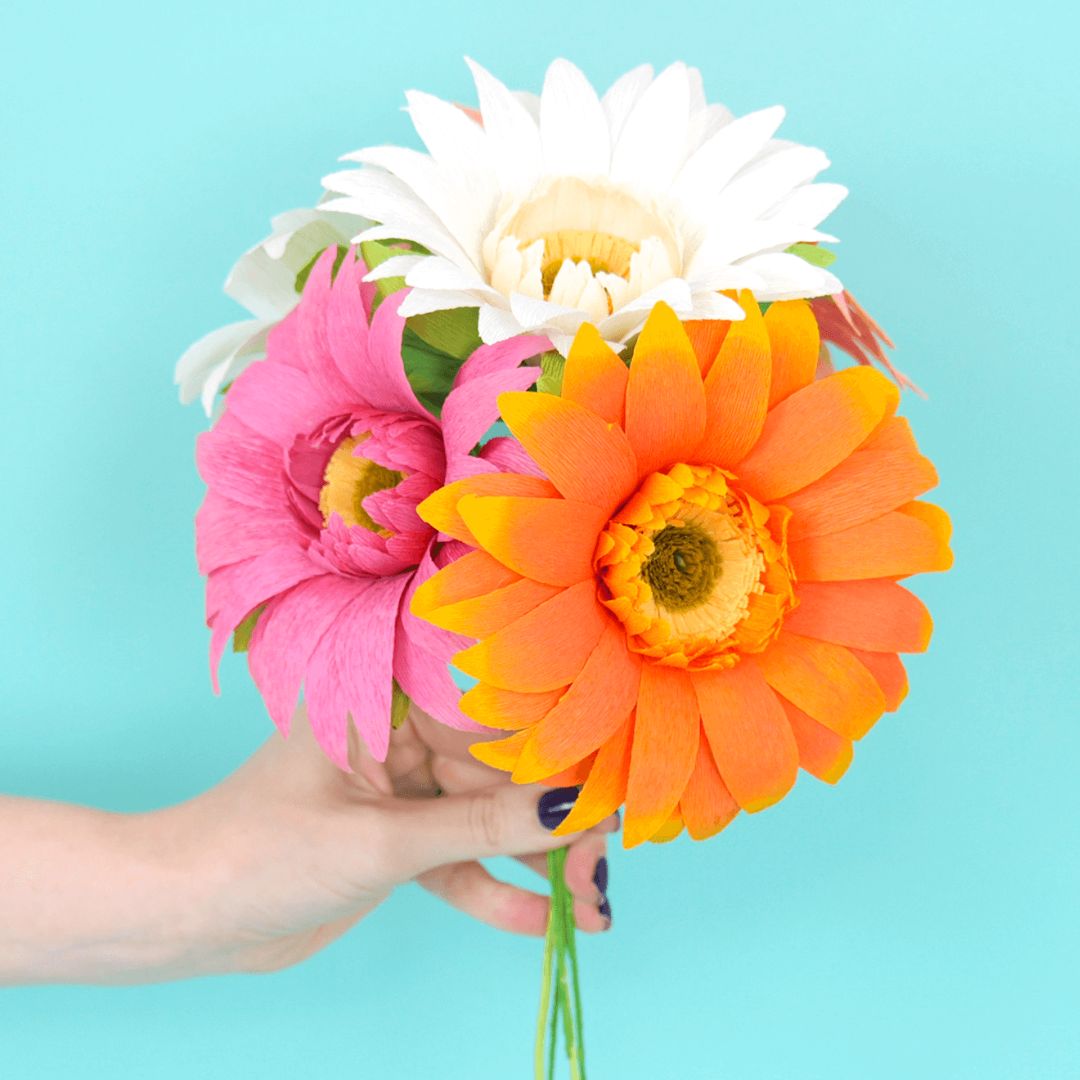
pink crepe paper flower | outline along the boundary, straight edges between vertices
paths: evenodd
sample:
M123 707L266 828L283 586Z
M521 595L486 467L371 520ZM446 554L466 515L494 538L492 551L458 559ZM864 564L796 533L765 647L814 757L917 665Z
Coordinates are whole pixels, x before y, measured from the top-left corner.
M438 546L436 533L416 515L416 505L443 484L470 474L511 468L518 457L511 439L493 439L475 456L471 452L497 418L496 397L501 391L531 387L540 369L518 365L550 347L545 338L522 337L478 349L462 367L438 420L419 403L406 377L402 356L403 319L397 311L405 292L390 296L370 315L375 287L361 283L367 267L351 251L332 282L333 249L317 261L298 307L270 334L266 360L248 368L229 389L222 419L198 440L198 466L209 490L196 519L198 565L207 579L207 619L211 629L211 668L216 691L219 660L233 631L254 610L263 606L249 644L249 667L275 724L286 734L302 686L314 734L330 758L347 770L349 714L376 760L385 760L389 739L393 679L423 709L454 728L476 729L458 708L459 693L446 666L464 640L411 616L409 606L414 589L454 556L457 545Z

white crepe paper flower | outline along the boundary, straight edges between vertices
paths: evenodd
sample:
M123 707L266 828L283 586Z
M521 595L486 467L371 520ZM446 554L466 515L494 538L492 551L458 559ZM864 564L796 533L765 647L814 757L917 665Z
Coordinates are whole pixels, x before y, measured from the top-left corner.
M371 272L369 279L403 275L413 290L399 311L407 316L454 308L478 308L480 338L491 344L523 332L544 333L563 354L583 321L595 323L606 340L618 346L638 331L655 302L665 300L682 318L742 318L742 309L719 291L747 288L762 302L839 293L843 285L830 273L785 250L793 244L835 239L816 228L847 194L841 185L811 182L830 162L821 150L772 138L785 113L777 106L736 118L723 106L706 104L699 71L677 62L655 77L647 65L626 73L601 98L574 64L558 59L548 68L540 97L513 92L471 60L479 101L479 116L420 91L407 93L408 111L427 153L391 146L365 148L342 158L362 164L323 180L333 197L324 205L379 222L354 238L407 240L431 253L395 255Z
M370 222L352 215L325 211L321 208L291 210L273 218L271 235L244 253L230 271L223 290L255 317L230 324L209 333L190 346L177 363L175 377L183 404L200 399L208 416L212 412L217 393L253 361L264 356L268 332L295 307L301 297L296 289L297 275L330 245L347 245L351 236Z

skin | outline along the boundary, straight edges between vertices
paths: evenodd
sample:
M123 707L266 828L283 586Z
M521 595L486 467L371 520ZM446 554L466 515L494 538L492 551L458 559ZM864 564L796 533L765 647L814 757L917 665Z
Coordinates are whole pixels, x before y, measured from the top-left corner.
M113 984L161 981L209 974L274 971L299 963L342 935L405 883L414 881L468 915L501 929L531 936L545 933L548 898L493 878L478 859L512 855L546 877L546 851L569 845L566 873L579 929L590 933L608 929L592 878L617 816L585 833L555 839L539 823L536 807L543 788L516 785L467 754L474 737L446 729L415 709L394 736L386 763L375 763L355 736L350 751L352 774L342 772L322 755L301 709L286 740L276 734L226 780L188 802L148 813L129 815L33 800L0 797L0 865L6 869L0 895L0 985L55 982Z

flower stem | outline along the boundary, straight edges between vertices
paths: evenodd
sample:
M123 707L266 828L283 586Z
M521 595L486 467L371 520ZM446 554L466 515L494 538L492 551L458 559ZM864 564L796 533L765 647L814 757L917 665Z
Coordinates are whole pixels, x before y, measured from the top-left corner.
M585 1080L582 1014L572 897L566 885L564 873L567 851L561 849L548 854L548 869L551 882L551 905L545 942L539 1015L537 1022L534 1067L536 1080L554 1080L556 1051L561 1017L568 1062L572 1080Z

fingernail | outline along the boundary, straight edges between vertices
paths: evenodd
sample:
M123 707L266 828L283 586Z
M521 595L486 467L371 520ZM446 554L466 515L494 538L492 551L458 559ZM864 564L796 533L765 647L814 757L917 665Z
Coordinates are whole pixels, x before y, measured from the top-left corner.
M606 857L602 856L597 862L593 878L593 882L601 895L606 896L609 878L608 863Z
M572 809L579 794L579 789L575 787L565 787L549 790L540 797L538 804L538 815L540 822L545 829L552 831L558 827L567 817Z
M612 922L612 913L610 904L606 896L599 902L598 909L599 913L605 920L607 925L604 929L610 929Z

